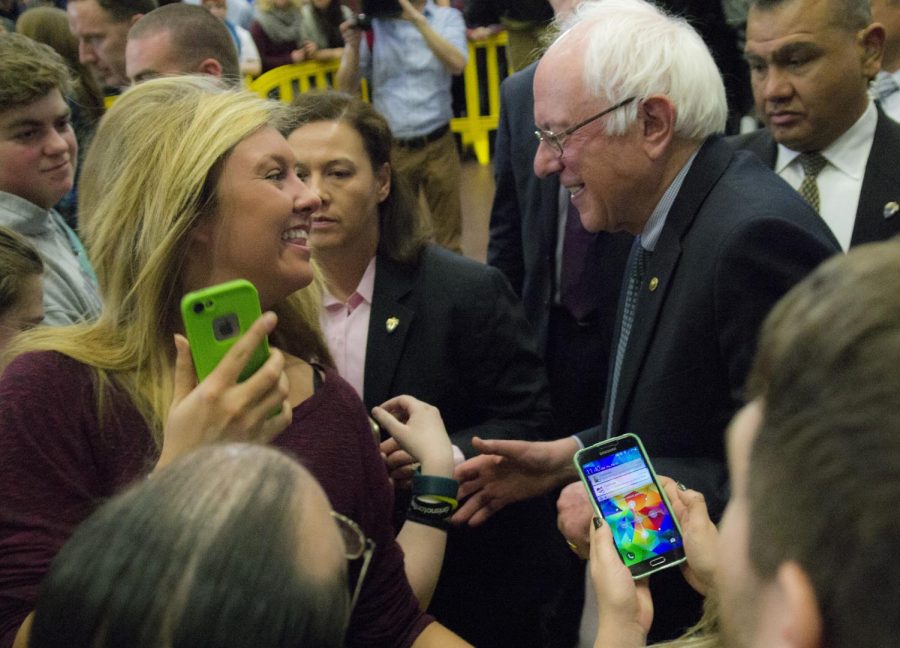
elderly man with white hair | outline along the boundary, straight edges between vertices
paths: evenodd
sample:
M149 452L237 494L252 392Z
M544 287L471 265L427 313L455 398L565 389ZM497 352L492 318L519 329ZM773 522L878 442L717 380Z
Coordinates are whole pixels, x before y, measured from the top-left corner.
M641 437L658 470L705 494L714 515L721 509L727 482L724 460L724 430L743 401L743 388L760 324L775 301L839 247L829 230L797 193L751 155L734 151L720 138L728 113L722 81L709 50L689 24L642 0L606 0L580 4L539 64L534 79L534 117L540 142L533 165L538 176L558 175L587 231L628 232L636 236L626 267L610 355L610 367L602 425L554 442L482 441L475 446L484 453L461 465L458 475L467 481L461 494L471 496L456 517L476 523L507 503L575 481L572 456L581 445L629 432ZM587 533L592 512L581 484L564 489L560 502L560 528L577 551L586 555ZM655 590L659 636L672 635L694 620L662 578Z

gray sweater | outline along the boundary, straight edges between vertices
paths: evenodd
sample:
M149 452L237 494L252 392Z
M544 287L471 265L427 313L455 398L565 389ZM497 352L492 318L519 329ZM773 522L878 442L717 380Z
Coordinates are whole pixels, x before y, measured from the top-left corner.
M64 325L95 318L100 314L101 302L95 276L80 241L58 212L42 208L16 195L0 191L0 224L16 231L28 239L41 255L45 268L43 279L44 324L55 326Z

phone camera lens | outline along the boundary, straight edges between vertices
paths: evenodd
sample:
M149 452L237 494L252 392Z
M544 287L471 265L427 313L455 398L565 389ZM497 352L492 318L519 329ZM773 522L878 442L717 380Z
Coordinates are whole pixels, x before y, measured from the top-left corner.
M203 313L204 309L204 305L201 303L195 303L193 307L193 311L197 314Z

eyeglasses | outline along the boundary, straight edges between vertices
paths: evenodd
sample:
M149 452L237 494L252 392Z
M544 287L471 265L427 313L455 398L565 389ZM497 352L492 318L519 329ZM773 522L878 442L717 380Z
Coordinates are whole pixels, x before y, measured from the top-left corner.
M343 539L346 559L350 561L364 558L358 575L351 600L350 610L354 608L357 600L375 548L375 542L367 537L355 521L337 512L331 510L331 515L337 525Z
M539 129L535 130L535 135L540 143L546 143L554 149L560 158L563 153L563 148L566 138L581 128L594 121L634 101L637 97L630 97L568 128L557 134L550 131Z

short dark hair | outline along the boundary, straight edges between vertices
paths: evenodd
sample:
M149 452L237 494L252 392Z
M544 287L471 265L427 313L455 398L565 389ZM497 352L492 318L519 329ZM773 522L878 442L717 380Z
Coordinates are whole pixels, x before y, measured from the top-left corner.
M899 629L895 614L900 605L900 570L895 559L895 548L900 542L900 527L894 517L900 493L900 370L900 295L892 279L900 274L900 241L861 246L824 264L783 298L765 321L749 385L750 395L763 399L763 418L752 452L748 481L750 504L750 558L756 570L765 578L773 577L780 563L797 561L812 581L824 621L823 635L829 648L893 645Z
M390 164L391 189L387 198L379 205L380 233L378 251L397 262L410 264L415 262L428 241L428 226L408 184L397 171L392 157L393 141L391 130L386 120L374 107L355 96L331 90L301 93L294 99L287 123L286 135L306 124L324 121L340 121L352 127L361 136L370 164L376 170L386 163Z
M113 21L118 22L124 22L129 21L136 15L145 14L150 12L158 7L156 0L96 0L98 6L109 14ZM69 0L69 2L86 1L84 0Z
M40 588L29 645L36 648L71 646L157 648L161 646L274 647L313 646L342 647L349 613L349 591L345 571L326 578L314 566L307 574L300 562L303 557L300 529L305 515L301 493L313 484L313 478L298 463L269 447L245 444L208 446L182 458L102 506L77 529L53 562Z
M142 16L129 31L129 39L139 39L165 31L169 33L176 57L182 62L186 72L208 58L215 58L222 65L223 79L236 86L240 81L239 59L234 41L225 23L200 6L176 3L162 6Z
M31 244L22 236L16 232L6 227L0 226L0 316L20 302L25 288L25 280L29 277L42 274L44 268L42 260L39 254Z
M872 22L870 0L826 0L832 4L830 15L833 25L853 31L865 28ZM799 0L750 0L748 8L755 8L764 11L775 8L788 3Z

